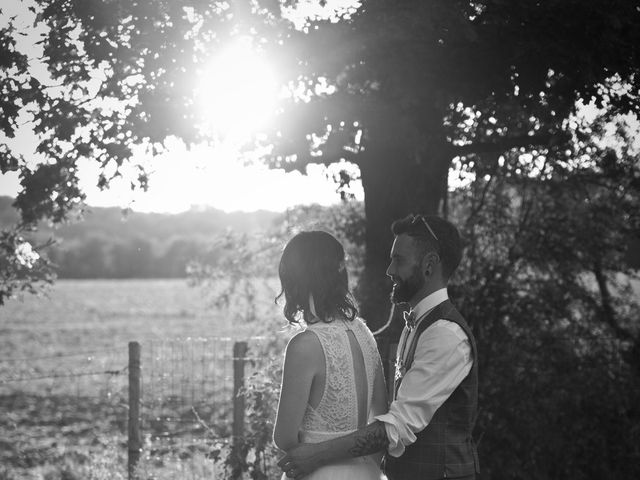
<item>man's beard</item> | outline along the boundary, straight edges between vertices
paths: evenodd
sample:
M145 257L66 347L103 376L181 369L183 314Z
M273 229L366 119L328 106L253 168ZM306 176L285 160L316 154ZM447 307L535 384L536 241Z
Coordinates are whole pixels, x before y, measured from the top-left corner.
M420 273L419 267L417 265L412 272L411 276L405 280L398 277L393 278L395 284L391 293L391 301L396 304L403 303L408 303L424 285L425 281L424 277Z

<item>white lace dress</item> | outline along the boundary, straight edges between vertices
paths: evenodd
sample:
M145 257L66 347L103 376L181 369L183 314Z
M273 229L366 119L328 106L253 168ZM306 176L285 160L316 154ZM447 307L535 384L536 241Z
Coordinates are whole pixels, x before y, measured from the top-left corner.
M307 405L299 435L300 441L304 443L316 443L345 435L358 429L358 411L354 363L348 335L348 330L352 331L362 353L367 381L367 418L370 422L373 418L371 410L374 380L378 369L382 369L381 361L373 335L361 319L357 318L352 321L336 320L330 323L318 322L306 327L317 336L324 351L326 370L325 388L318 406L314 409L311 405ZM381 471L377 460L370 456L350 459L322 467L305 478L305 480L377 480L386 478Z

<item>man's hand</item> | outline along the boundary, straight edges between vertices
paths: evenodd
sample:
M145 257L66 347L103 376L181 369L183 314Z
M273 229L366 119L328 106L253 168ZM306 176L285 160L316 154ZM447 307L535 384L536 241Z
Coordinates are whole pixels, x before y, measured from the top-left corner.
M278 462L278 466L283 470L288 478L299 479L311 473L320 467L346 459L369 455L385 450L388 444L387 434L383 422L376 421L347 435L318 443L303 443L294 447Z
M318 444L302 443L290 450L278 463L279 466L288 478L297 479L301 478L311 473L323 465L321 456L322 444Z

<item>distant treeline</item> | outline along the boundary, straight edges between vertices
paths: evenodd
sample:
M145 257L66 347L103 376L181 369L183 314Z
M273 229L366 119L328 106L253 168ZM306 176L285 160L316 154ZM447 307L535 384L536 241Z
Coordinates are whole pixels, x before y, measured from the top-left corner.
M179 214L142 213L136 212L124 213L122 209L93 207L85 214L83 219L52 228L46 225L39 225L37 233L30 239L34 245L41 245L53 238L56 244L40 251L52 261L59 278L181 278L187 275L186 267L192 260L214 265L218 259L230 252L218 250L215 246L226 231L252 234L282 228L289 223L301 227L315 218L344 240L341 230L349 230L352 242L362 246L364 242L364 218L363 205L357 202L349 207L300 206L283 213L264 211L227 213L213 208L195 209ZM18 222L17 212L12 206L13 198L0 195L0 230ZM626 260L632 268L640 268L640 239L630 238L626 250ZM354 259L358 256L351 252Z
M59 278L174 278L186 276L188 263L197 259L213 260L209 258L216 253L211 251L211 243L203 240L194 240L186 238L175 238L166 246L157 241L140 238L120 239L93 235L72 243L65 243L49 248L48 257L56 266L56 271Z
M92 207L84 216L84 220L71 222L53 229L41 224L37 233L30 239L34 245L44 244L50 238L55 239L55 244L40 251L55 264L59 278L173 278L186 276L186 267L191 260L211 261L220 253L214 247L216 239L230 229L236 232L251 233L267 230L283 217L282 213L264 211L227 213L213 208L195 209L179 214L140 213L136 212L123 213L122 209ZM18 216L12 205L13 199L9 197L0 197L0 228L4 228L18 221Z

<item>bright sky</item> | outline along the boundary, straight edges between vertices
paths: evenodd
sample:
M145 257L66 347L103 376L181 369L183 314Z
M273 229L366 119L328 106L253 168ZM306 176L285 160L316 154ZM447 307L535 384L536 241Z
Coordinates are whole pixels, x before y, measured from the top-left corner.
M212 206L225 211L250 211L262 209L280 211L297 204L316 203L327 205L338 202L340 198L334 183L326 178L327 171L323 166L310 165L305 176L298 172L285 173L281 170L268 169L265 165L245 165L229 150L200 146L188 151L181 143L169 141L170 147L168 152L153 159L140 155L135 158L149 165L152 173L148 192L131 192L126 179L114 181L108 191L100 191L96 185L98 172L96 163L85 161L79 165L80 184L87 196L87 204L94 206L113 206L128 207L141 212L164 212L177 213L195 206ZM0 195L15 196L20 188L17 173L0 174ZM362 186L356 185L354 189L357 198L363 199Z
M250 39L241 37L226 46L203 72L200 86L196 91L198 103L207 115L207 127L225 139L214 146L200 146L187 150L180 141L168 139L166 153L152 158L140 151L134 155L134 162L146 164L151 174L148 192L131 192L128 178L135 178L135 172L119 181L113 181L109 190L101 191L96 187L98 176L97 165L87 160L79 165L80 186L87 196L87 204L94 206L118 206L146 212L182 212L192 207L212 206L225 211L266 209L280 211L297 204L318 203L326 205L340 201L335 183L329 179L345 164L328 169L315 165L309 166L305 174L269 169L258 161L248 165L239 158L241 145L268 123L283 95L277 73L266 57L252 47ZM305 17L332 18L336 11L351 13L359 4L359 0L329 0L323 10L316 1L301 0L299 12L285 11L285 15L303 29ZM38 38L32 27L33 21L23 2L12 0L7 4L2 4L1 27L10 15L18 15L18 29L28 34L17 38L19 48L38 56L38 48L34 45ZM34 149L38 142L27 123L14 140L8 142L15 151L35 161ZM0 175L0 195L15 196L19 190L19 180L16 173ZM471 180L452 170L449 181L450 186L461 185ZM36 62L32 63L33 73L46 82L46 71ZM364 197L361 184L355 181L351 191L359 200ZM586 118L598 112L590 106L580 108ZM351 164L348 169L357 169Z
M335 170L315 165L309 166L305 174L269 169L258 162L248 165L240 159L239 149L243 141L266 124L274 111L281 93L278 88L277 75L266 58L261 57L251 46L247 39L239 39L216 57L204 74L199 92L201 104L210 112L208 127L224 135L225 140L216 146L199 146L188 151L181 142L169 139L167 152L152 159L141 151L134 155L134 160L148 165L151 173L148 192L131 192L125 171L123 181L113 181L109 190L101 191L96 187L98 166L87 160L79 165L80 186L87 195L87 204L94 206L114 206L129 207L136 211L177 212L187 210L193 206L212 206L227 211L241 210L250 211L259 209L282 210L297 204L310 203L331 204L341 200L334 183L328 179ZM13 149L27 158L33 158L37 140L28 127L22 129L14 139L7 141ZM18 14L25 31L29 32L33 21L23 2L12 0L3 7L3 17ZM20 188L17 173L0 174L0 195L16 196ZM38 39L34 33L17 38L28 50L37 51L33 43ZM355 4L354 0L335 0L327 5L329 10ZM355 182L352 191L359 200L363 198L362 186ZM316 7L307 14L321 16ZM312 6L316 2L301 2Z

